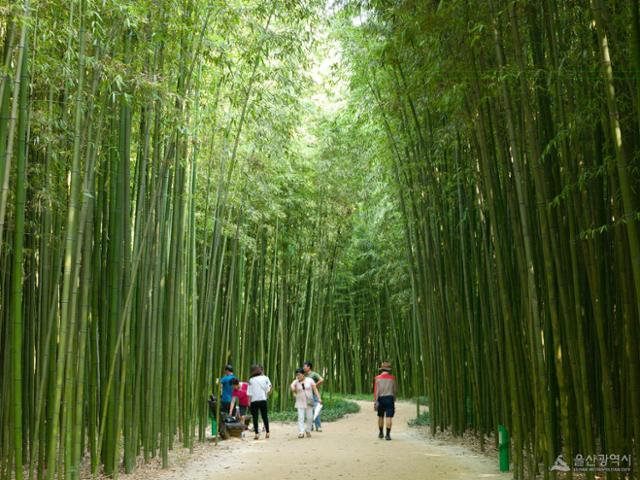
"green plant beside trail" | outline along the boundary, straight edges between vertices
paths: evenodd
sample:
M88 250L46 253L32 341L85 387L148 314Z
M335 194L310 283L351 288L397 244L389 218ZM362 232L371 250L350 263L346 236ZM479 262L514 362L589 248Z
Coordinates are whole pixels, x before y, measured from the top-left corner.
M327 398L327 396L323 404L322 414L321 412L323 422L333 422L343 417L348 414L356 413L360 411L360 406L354 402L340 397ZM292 422L297 421L297 413L293 406L293 399L287 403L289 408L279 411L270 412L270 421Z
M354 394L340 394L339 396L344 399L348 400L361 401L373 401L373 393L358 393ZM405 398L399 397L396 401L405 401L415 403L417 400L421 406L428 406L428 396L417 396L419 397Z
M431 425L431 422L430 415L428 411L424 411L419 414L416 418L413 418L408 421L408 425L411 427L423 426L427 426Z
M355 394L341 394L340 397L347 400L360 401L372 401L373 399L373 393L359 393Z

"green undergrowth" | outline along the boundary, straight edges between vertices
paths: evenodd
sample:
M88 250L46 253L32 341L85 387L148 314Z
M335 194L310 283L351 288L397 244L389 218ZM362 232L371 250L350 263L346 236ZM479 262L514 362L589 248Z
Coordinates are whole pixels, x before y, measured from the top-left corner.
M345 394L341 393L339 396L345 399L357 401L373 401L373 392L369 393L361 393L351 394L353 393ZM407 398L403 397L399 397L397 401L406 401L414 403L418 400L420 405L424 406L428 405L428 396L419 396L417 397Z
M413 418L408 421L408 425L411 427L423 426L427 426L431 424L430 414L428 410L424 410L417 417ZM417 401L420 406L428 406L429 404L427 396L420 396L412 398L412 402L415 403Z
M342 397L331 397L325 396L321 417L322 422L330 422L338 420L346 415L359 412L360 408L356 403ZM275 411L269 413L270 420L274 421L289 422L297 421L297 412L292 398L288 409L281 411Z
M408 421L408 425L411 427L423 426L427 426L430 425L431 421L429 413L430 412L424 411L416 418L413 418Z
M363 401L373 401L373 394L371 393L358 393L356 394L340 394L340 398L341 397L348 400Z

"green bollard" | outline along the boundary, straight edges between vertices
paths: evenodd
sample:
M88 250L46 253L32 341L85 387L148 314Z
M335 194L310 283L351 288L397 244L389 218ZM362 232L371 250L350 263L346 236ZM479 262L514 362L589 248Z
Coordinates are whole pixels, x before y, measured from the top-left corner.
M503 425L499 425L499 466L501 472L509 472L509 438L507 429Z

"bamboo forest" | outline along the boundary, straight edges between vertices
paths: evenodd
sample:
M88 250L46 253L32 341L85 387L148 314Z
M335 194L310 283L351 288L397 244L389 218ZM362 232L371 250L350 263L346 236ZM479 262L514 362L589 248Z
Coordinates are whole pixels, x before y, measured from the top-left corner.
M153 458L168 466L171 450L206 443L213 381L230 362L244 379L254 363L262 364L274 387L270 409L288 409L290 383L303 360L313 359L331 394L370 394L381 361L392 363L400 401L412 402L415 417L424 398L431 418L425 434L475 438L482 448L497 448L499 426L509 432L510 477L516 479L637 479L640 455L640 0L0 0L0 479L76 479L129 474ZM622 471L562 473L552 468L560 456L570 464L577 455L626 456L632 468ZM369 421L375 435L375 414L366 403Z

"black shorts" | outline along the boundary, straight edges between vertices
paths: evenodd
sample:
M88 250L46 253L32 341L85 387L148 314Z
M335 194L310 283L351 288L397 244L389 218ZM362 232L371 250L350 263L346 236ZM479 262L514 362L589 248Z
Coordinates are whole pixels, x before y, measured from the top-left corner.
M393 418L395 412L394 397L392 396L383 396L378 398L378 404L377 413L378 417L383 417L386 415L387 418Z
M241 416L245 416L248 408L249 407L240 405L237 407L239 410L239 412Z

